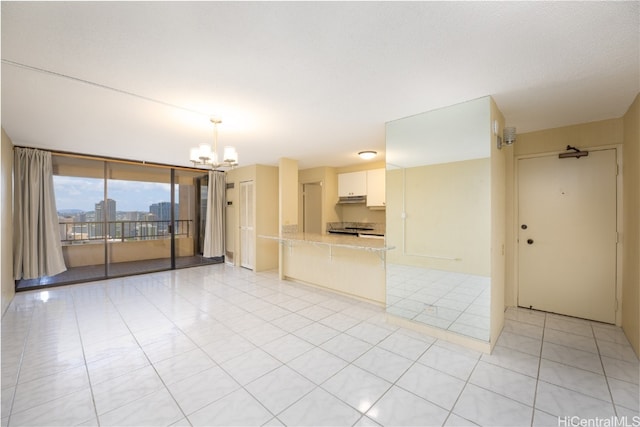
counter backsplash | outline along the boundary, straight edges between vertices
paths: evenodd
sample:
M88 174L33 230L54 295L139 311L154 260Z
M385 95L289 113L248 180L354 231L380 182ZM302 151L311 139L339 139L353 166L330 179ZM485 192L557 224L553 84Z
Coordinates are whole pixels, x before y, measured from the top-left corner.
M281 233L286 234L293 233L297 233L298 231L298 224L293 224L291 225L283 225L282 228Z

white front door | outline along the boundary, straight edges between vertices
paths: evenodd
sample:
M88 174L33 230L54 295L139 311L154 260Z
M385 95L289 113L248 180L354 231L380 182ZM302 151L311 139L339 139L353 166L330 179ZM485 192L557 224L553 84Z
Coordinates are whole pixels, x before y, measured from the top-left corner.
M240 266L253 270L255 266L255 240L254 217L254 181L240 182Z
M615 148L598 151L591 151L587 157L559 159L557 155L523 159L519 159L517 164L518 180L518 305L524 307L615 324L616 314L616 250L617 238L616 213L617 169Z

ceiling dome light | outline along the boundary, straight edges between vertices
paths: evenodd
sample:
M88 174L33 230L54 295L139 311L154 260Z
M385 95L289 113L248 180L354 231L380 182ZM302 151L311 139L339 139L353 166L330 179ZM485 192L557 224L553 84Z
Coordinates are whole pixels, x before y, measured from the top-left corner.
M372 159L377 156L377 151L367 150L366 151L362 151L358 153L359 157L365 160L369 160Z

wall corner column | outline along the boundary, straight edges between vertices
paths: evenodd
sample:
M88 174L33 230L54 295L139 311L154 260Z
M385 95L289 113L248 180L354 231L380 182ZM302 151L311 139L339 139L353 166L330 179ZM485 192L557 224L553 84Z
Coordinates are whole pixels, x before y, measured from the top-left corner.
M279 158L279 223L278 234L298 232L298 161L293 159L283 158ZM284 246L280 243L279 264L279 272L280 280L284 278L283 254Z

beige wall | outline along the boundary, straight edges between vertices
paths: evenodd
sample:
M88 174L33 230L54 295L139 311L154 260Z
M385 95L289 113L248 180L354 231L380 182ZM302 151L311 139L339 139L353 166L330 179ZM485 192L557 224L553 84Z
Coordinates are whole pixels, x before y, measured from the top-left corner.
M623 140L623 122L622 118L618 118L563 127L521 134L517 134L517 142L512 146L514 155L519 156L530 154L565 151L567 145L577 146L578 148L589 147L594 147L621 144Z
M329 167L318 167L315 168L300 170L298 177L299 182L298 211L298 224L303 224L302 216L303 212L302 203L303 199L302 196L303 184L310 183L320 182L322 186L322 233L326 233L326 222L336 222L340 221L338 210L336 205L337 193L337 173L335 168Z
M372 209L365 206L365 204L359 204L351 205L348 204L344 205L337 205L336 208L340 222L361 222L381 224L385 225L386 219L386 210Z
M378 161L374 162L365 162L358 164L337 168L329 167L321 167L308 169L299 171L299 180L300 186L298 195L301 195L302 189L302 184L314 182L323 182L323 209L322 232L326 232L326 223L331 222L363 222L385 224L386 218L386 214L384 209L373 209L367 208L364 204L348 205L337 205L338 197L338 190L337 177L339 173L344 173L371 170L374 169L385 169L385 161ZM299 223L302 224L301 214L302 216L301 196L299 196Z
M387 171L387 244L396 248L388 253L388 262L397 264L410 265L485 276L491 276L490 246L491 242L491 160L486 158ZM406 221L401 219L403 208L407 215ZM435 257L452 258L457 260L439 259Z
M319 244L294 242L292 247L286 247L283 251L283 275L288 278L317 286L323 287L349 295L359 297L381 305L385 304L386 298L385 265L381 258L379 253L365 250Z
M239 194L240 182L249 181L254 181L255 244L256 251L255 258L255 271L269 270L278 268L278 243L274 240L258 238L259 235L278 235L279 201L278 168L264 165L251 165L228 171L226 175L226 183L234 183L234 188L227 191L227 202L232 202L232 205L227 207L228 218L226 223L227 249L232 248L234 252L234 265L240 265L239 217L240 213L239 206Z
M637 353L640 357L640 226L639 222L640 214L640 93L623 118L624 135L623 158L623 232L622 240L623 248L622 299L622 326L625 333Z
M492 142L491 147L491 250L491 312L490 335L490 348L494 347L504 325L504 304L506 260L505 253L507 217L505 187L506 189L506 176L508 151L509 147L497 148L496 136L493 132L492 126L490 126L488 138ZM502 135L501 131L504 126L504 118L493 99L490 100L491 118L490 123L498 122L498 135Z
M1 177L0 190L1 195L0 206L2 207L0 219L1 265L1 313L4 313L11 301L15 293L15 283L13 277L13 252L12 213L12 187L13 165L13 145L10 139L2 128L1 133L1 141L0 164Z
M623 120L620 118L563 127L521 134L517 134L517 140L514 145L506 149L506 208L507 212L506 249L507 258L505 284L505 306L517 306L517 259L515 255L517 228L517 214L516 207L517 203L515 186L516 178L515 164L517 157L543 153L563 152L568 144L580 148L609 146L623 144Z
M256 205L256 237L260 235L273 235L277 234L279 230L278 213L278 204L279 192L278 188L279 180L279 170L277 167L258 165L256 168L256 184L255 189ZM256 245L256 272L277 269L279 262L278 243L272 240L257 238Z
M297 160L282 158L279 161L279 202L280 230L284 231L286 227L293 227L295 232L299 223L298 212L298 164Z

